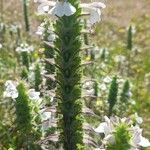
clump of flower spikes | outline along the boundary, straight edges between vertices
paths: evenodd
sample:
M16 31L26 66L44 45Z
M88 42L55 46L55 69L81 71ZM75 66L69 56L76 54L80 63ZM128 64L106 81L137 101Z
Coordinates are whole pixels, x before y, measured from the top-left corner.
M95 132L100 134L104 134L104 137L102 141L102 145L98 148L94 149L97 150L117 150L115 149L122 150L138 150L142 147L149 147L150 145L150 144L149 140L143 137L142 134L142 130L139 126L138 124L134 125L133 121L131 119L127 118L122 118L122 119L118 117L112 117L109 119L106 115L104 118L105 121L101 123L100 124L95 130ZM135 119L137 119L137 123L140 123L139 122L139 118L136 114L135 118L136 117Z

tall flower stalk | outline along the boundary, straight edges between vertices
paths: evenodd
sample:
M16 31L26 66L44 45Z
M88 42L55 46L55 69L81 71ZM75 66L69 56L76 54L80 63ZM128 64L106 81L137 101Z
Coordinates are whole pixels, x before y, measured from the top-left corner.
M108 97L109 109L108 115L111 116L113 112L114 107L117 101L118 89L117 77L115 75L115 78L114 76L110 86L109 93Z
M33 130L32 118L33 120L32 112L30 104L28 95L27 95L25 87L23 83L21 83L17 86L18 96L15 100L16 118L15 124L16 122L16 128L17 132L16 133L15 146L16 150L22 149L35 150L39 150L41 149L40 146L36 145L35 142L37 140L40 138L40 132L34 129Z
M58 127L60 131L60 140L63 144L64 149L67 150L82 150L83 148L83 140L82 117L81 113L82 109L82 103L80 98L81 96L81 87L80 83L81 77L81 64L80 51L81 45L80 36L81 28L79 18L80 14L81 16L81 11L79 7L78 2L77 0L69 0L69 1L76 9L76 13L70 16L67 16L59 17L54 26L57 37L54 43L56 52L56 56L55 61L57 65L56 75L57 85L57 89L56 93L58 97L58 111L59 111L61 115L59 117Z
M1 12L0 10L1 14L0 17L0 21L3 21L3 0L0 0L0 8Z
M26 66L27 70L29 70L30 60L29 61L29 56L28 52L23 52L21 53L22 59L22 65L25 66Z
M30 30L29 24L28 11L28 0L22 0L23 6L23 11L25 24L25 28L27 32Z
M56 35L54 42L54 46L49 43L50 47L54 48L55 54L55 68L56 74L55 78L56 84L56 93L55 93L57 100L57 113L58 121L57 125L58 125L59 140L62 144L65 150L83 150L84 146L83 142L90 143L85 138L85 136L83 141L83 121L82 113L81 88L81 76L82 72L81 67L81 63L80 50L85 48L81 47L81 43L82 41L80 36L83 32L80 20L81 17L87 16L88 21L91 26L101 20L101 13L100 9L106 7L102 2L85 3L79 4L79 0L57 0L57 2L51 1L45 1L35 0L35 2L39 3L38 10L39 14L47 14L51 15L56 18L56 22L54 24L54 32ZM91 31L84 31L88 33ZM54 79L52 75L50 78Z
M132 32L132 26L130 24L128 31L127 44L127 49L132 50L132 44L133 46L132 41L132 35L133 37Z
M40 68L39 64L36 64L35 69L35 73L34 71L35 75L35 90L38 91L40 90L40 85L42 82L41 72L41 68Z
M16 99L16 106L15 104L16 110L16 122L17 130L21 132L20 133L17 137L16 142L16 148L20 149L25 146L25 144L24 146L26 139L27 141L27 137L31 131L32 127L31 122L31 111L29 106L28 97L26 93L25 92L25 88L23 84L22 83L18 85L17 89L19 94L17 98Z

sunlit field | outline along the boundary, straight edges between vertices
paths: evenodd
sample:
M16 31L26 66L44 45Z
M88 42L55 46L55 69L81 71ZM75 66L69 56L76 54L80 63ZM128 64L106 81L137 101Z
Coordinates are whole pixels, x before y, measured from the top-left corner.
M150 150L150 0L96 0L59 0L0 0L0 150Z

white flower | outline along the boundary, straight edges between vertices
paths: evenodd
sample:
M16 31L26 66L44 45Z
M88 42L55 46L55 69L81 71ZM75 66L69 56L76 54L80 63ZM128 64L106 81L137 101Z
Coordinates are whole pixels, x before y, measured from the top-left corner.
M145 80L144 78L145 82L144 80L146 86L148 86L150 83L150 72L145 74Z
M104 133L105 135L106 136L110 134L111 132L112 134L113 126L110 119L106 116L104 117L105 121L105 122L100 123L100 124L95 130L96 133Z
M76 11L76 8L70 3L66 0L57 1L57 2L45 0L34 0L34 2L36 2L40 4L38 7L38 13L43 14L47 13L53 16L57 16L60 17L65 16L69 16L73 15ZM90 26L96 23L97 22L101 21L101 8L105 8L107 6L103 3L99 2L93 2L91 3L84 3L80 4L80 6L82 10L83 14L88 14L89 17L88 17L90 25Z
M144 137L141 136L140 142L137 144L143 147L149 147L150 145L150 144L149 140Z
M105 129L106 131L108 127L106 122L104 122L100 123L100 124L95 130L96 133L105 133Z
M4 97L9 97L14 99L18 97L18 91L14 89L8 89L10 90L6 89L8 90L4 91Z
M103 91L106 91L107 89L107 87L105 83L101 83L103 84L100 84L99 88Z
M36 32L37 35L43 35L45 28L44 28L42 23L39 27L38 25L38 28Z
M40 92L36 92L35 89L31 89L28 91L28 95L31 100L39 100L40 99L39 95L40 97Z
M126 93L125 94L127 97L131 97L132 96L132 92L130 90Z
M38 6L38 13L41 14L47 13L50 9L50 7L47 2L43 3Z
M115 56L115 61L118 63L124 62L126 59L126 57L122 55L119 55Z
M69 16L73 15L76 11L76 8L70 4L71 3L64 1L66 2L60 1L58 1L55 5L48 13L51 15L60 17L65 16Z
M85 93L87 95L92 95L90 96L94 95L94 91L95 91L93 88L93 82L91 81L86 81L83 85L83 93Z
M101 21L101 8L105 8L106 7L104 3L98 2L94 2L92 3L86 3L88 4L85 3L81 4L81 6L83 13L86 12L84 13L89 13L89 21L92 26L94 24Z
M130 100L131 105L136 105L136 101L132 99L131 102Z
M41 35L42 36L42 40L43 39L49 42L53 42L54 41L56 37L53 31L52 30L52 26L48 27L48 29L45 28L46 25L47 27L47 22L46 21L42 23L41 23L40 27L39 25L37 30L36 33L37 35ZM48 36L47 40L44 38L45 34L49 35Z
M50 112L46 112L45 109L42 109L41 112L42 126L42 128L44 131L48 129L51 125L52 117L52 113Z
M96 133L104 133L105 136L103 140L103 144L106 145L109 143L113 144L114 142L115 144L115 137L113 133L114 133L119 125L124 124L127 126L127 130L128 130L131 137L130 141L129 142L131 146L131 149L129 150L138 150L140 146L141 147L149 147L150 145L150 144L149 140L143 137L142 134L142 129L138 126L137 125L135 126L132 125L132 121L130 119L124 118L121 119L117 117L111 117L110 120L107 116L103 117L105 118L105 122L100 123L100 125L95 130Z
M21 43L19 47L16 48L16 51L19 52L28 52L28 53L33 51L34 49L32 45L30 46L26 43Z
M110 134L104 138L103 143L105 144L109 143L110 144L114 144L115 142L115 136L111 134Z
M136 121L138 124L142 124L143 122L143 121L142 117L139 117L137 113L135 113L135 117Z
M52 113L50 112L43 112L41 116L42 117L42 121L47 121L45 120L51 119Z
M102 82L109 83L113 80L108 76L107 76L102 80L104 81Z
M142 134L142 129L141 129L137 126L133 127L130 128L132 129L130 129L132 133L132 137L130 142L132 147L137 148L140 146L145 147L149 147L150 145L150 144L149 140L143 137Z
M47 40L50 42L53 42L54 41L56 37L54 33L52 31L49 35Z
M48 12L51 8L52 7L54 6L56 2L52 1L44 0L34 0L35 3L39 3L40 5L38 7L38 12L39 14L43 14L48 13Z
M3 47L1 43L0 44L0 49Z
M93 150L104 150L106 149L96 148Z
M16 85L13 81L9 80L8 81L7 80L5 84L6 90L5 88L4 95L2 96L12 98L14 99L18 97L18 92L16 88Z

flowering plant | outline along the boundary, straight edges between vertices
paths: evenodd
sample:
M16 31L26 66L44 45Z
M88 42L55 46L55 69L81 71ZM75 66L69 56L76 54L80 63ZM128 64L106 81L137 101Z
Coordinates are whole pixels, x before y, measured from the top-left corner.
M102 147L107 150L117 150L115 149L122 150L120 149L127 150L137 150L141 147L146 147L150 146L150 142L145 138L142 135L142 129L137 125L133 125L133 123L130 119L126 118L123 118L121 119L117 117L111 117L110 119L106 116L104 117L105 121L105 122L100 123L100 124L95 130L96 133L103 133L104 135L104 137L102 143Z

